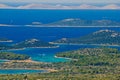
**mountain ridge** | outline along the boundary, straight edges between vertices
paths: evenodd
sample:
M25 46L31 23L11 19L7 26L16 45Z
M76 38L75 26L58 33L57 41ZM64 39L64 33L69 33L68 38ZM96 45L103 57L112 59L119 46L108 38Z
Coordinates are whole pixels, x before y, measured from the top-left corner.
M90 4L86 4L74 5L68 5L56 4L52 5L54 4L47 4L33 3L28 4L24 5L15 6L4 4L1 3L0 6L1 9L120 9L120 6L116 4L107 4L102 6L98 6Z

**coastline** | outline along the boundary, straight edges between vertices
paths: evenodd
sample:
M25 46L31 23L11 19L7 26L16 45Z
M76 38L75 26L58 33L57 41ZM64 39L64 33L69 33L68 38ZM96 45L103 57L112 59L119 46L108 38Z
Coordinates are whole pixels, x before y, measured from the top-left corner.
M13 49L15 48L11 49L7 49L8 51L11 50L9 51L14 50L20 50L31 49L29 48L33 49L37 48L35 49L40 48L58 48L60 46L56 46L54 47L29 47L21 48Z
M56 58L61 58L69 60L72 60L77 61L79 59L75 59L64 57L53 56Z
M25 47L25 49L28 48L58 48L60 46L55 46L51 47Z
M72 28L76 27L80 28L83 27L87 28L91 27L89 28L100 27L100 28L107 27L105 26L98 26L100 25L96 26L83 26L85 25L81 26L77 26L65 25L49 25L43 24L45 25L22 25L20 26L31 27L37 27L35 28L39 27L37 28L41 27L45 27L43 26L53 28L55 27L62 28L60 27L64 28L71 27ZM119 25L116 25L112 26L107 26L109 28L110 27L120 27Z
M43 68L0 68L2 70L7 70L11 69L12 70L13 69L14 70L18 69L16 70L23 70L21 69L28 70L41 70L45 71L45 73L53 72L57 72L58 70L47 68L49 69ZM28 59L26 60L10 60L7 62L2 62L4 63L10 65L8 64L17 63L28 63L41 64L45 62L41 62L33 61L32 59Z
M11 50L23 50L27 48L20 48L18 49L7 49L8 51Z
M16 62L19 63L23 62L28 63L43 63L41 62L34 61L30 59L26 59L28 60L9 60L6 62L4 63L8 63L8 64Z
M120 45L116 44L113 45L109 44L83 44L79 43L81 44L77 43L57 43L51 42L51 44L55 44L62 45L90 45L103 46L120 46Z
M62 58L72 60L72 58L63 57L53 56L56 58Z
M0 40L0 42L13 42L13 40L9 40L3 41Z

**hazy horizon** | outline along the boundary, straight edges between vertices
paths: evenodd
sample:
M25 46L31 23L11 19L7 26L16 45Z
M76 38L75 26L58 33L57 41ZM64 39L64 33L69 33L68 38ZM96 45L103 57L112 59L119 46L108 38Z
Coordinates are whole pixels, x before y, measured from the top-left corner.
M84 4L86 3L80 4L62 4L58 3L60 4L55 3L57 4L53 3L54 4L46 3L0 3L0 9L120 9L120 4L112 4L114 3L108 4Z
M53 1L49 0L0 0L0 2L11 2L15 3L13 2L22 3L20 2L26 3L24 2L31 3L120 3L120 0L51 0Z

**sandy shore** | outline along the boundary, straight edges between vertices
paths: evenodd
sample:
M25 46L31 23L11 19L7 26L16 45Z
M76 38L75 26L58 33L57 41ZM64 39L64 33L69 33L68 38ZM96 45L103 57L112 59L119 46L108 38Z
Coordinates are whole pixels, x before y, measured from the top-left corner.
M53 56L56 58L61 58L71 60L78 61L78 59L74 59L65 57L61 57Z
M24 62L22 63L43 63L41 62L34 61L30 59L26 59L28 60L11 60L7 62L4 63L14 63L15 62L20 63Z
M40 62L34 61L30 59L26 60L11 60L7 62L4 62L8 64L17 63L33 63L40 64L41 63L42 64L44 62ZM59 70L51 69L47 68L49 69L44 68L46 69L42 68L4 68L7 69L21 69L34 70L45 70L49 73L50 72L57 72Z
M49 72L57 72L59 70L51 69L45 69Z

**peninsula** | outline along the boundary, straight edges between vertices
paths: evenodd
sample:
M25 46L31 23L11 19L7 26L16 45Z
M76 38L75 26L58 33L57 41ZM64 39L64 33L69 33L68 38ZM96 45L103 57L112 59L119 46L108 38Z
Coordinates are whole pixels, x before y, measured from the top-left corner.
M63 38L55 41L52 43L66 43L71 44L69 43L76 44L100 44L104 45L102 44L109 45L120 45L120 32L115 31L106 29L107 30L100 30L89 34L81 37L75 38Z

